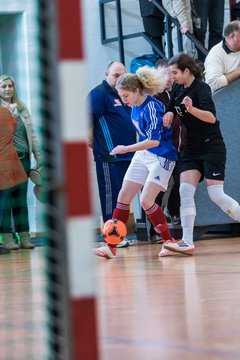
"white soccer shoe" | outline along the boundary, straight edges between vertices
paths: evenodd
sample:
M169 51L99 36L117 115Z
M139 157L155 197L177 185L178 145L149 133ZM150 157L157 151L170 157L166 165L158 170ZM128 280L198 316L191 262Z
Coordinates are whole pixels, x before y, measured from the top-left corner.
M115 247L111 247L107 244L105 244L101 247L93 249L93 253L98 256L107 258L108 259L115 259L116 257L116 249Z
M175 243L167 243L165 244L165 248L170 251L184 254L189 255L193 255L195 250L195 248L194 244L191 245L184 241L185 240L181 240Z
M161 257L170 256L168 255L173 255L175 254L171 251L167 249L166 249L165 245L168 244L173 244L179 241L179 240L172 239L170 240L169 240L163 243L161 251L160 251L158 256Z

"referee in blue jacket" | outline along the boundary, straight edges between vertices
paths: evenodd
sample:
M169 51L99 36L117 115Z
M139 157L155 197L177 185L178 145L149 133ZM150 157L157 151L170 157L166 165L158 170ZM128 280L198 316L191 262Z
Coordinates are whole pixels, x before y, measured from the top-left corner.
M88 95L89 111L92 122L89 139L89 145L93 150L94 159L96 166L96 170L100 200L103 219L104 222L112 218L113 211L116 206L118 194L121 188L123 179L126 171L132 159L133 153L118 155L113 156L109 155L113 148L120 144L125 145L129 145L136 142L136 131L131 119L131 108L124 104L116 91L115 86L118 78L126 72L125 66L120 62L114 61L109 64L105 73L106 78L101 84L92 89ZM123 242L122 246L130 244Z

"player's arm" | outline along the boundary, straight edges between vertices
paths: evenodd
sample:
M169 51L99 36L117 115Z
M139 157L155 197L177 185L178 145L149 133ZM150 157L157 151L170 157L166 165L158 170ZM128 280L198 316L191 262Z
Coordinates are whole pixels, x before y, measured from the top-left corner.
M163 125L164 127L168 127L171 126L172 123L174 119L174 113L169 111L165 114L164 113L163 120Z
M188 112L197 118L204 122L210 123L214 124L216 122L216 118L213 114L213 113L207 110L203 110L193 106L192 100L190 97L186 96L181 103L185 105Z
M157 140L146 139L146 140L130 145L125 146L123 145L119 145L114 148L110 153L110 155L123 154L130 152L133 152L142 150L146 150L151 148L158 147L160 142L161 141Z

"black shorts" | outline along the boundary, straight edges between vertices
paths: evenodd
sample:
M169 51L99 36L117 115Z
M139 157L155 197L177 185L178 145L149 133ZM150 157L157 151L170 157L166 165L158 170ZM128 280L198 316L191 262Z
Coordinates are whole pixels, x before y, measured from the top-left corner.
M208 179L219 180L223 181L225 176L226 155L226 151L224 147L222 147L220 152L211 152L199 153L186 149L183 156L181 169L181 173L188 170L198 170L201 174L200 182L201 180L202 182L204 178Z

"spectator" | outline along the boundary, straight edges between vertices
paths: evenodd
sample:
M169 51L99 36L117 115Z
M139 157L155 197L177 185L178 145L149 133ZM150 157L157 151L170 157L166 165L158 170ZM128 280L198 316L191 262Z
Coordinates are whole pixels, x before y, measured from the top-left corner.
M240 2L239 0L236 4L236 1L232 1L230 0L230 19L233 20L240 20Z
M184 36L184 34L189 31L192 35L193 33L193 28L192 11L191 0L162 0L162 3L164 7L170 15L171 16L179 21L181 33L183 34L183 48L184 52L195 58L197 57L197 51L192 41L186 36ZM174 36L173 42L174 48L177 42L177 36ZM174 53L175 53L179 52L174 49Z
M151 0L139 0L141 17L142 17L143 21L144 30L149 36L152 41L163 54L164 54L163 36L164 34L164 15L156 6L151 3ZM153 53L158 54L153 47ZM162 5L162 1L158 0L158 3Z
M100 200L103 219L104 222L112 218L113 211L116 206L118 194L122 185L123 178L130 163L133 155L131 153L112 156L108 153L118 144L129 145L136 141L136 131L131 120L131 108L125 105L122 101L115 88L116 83L118 78L126 72L125 66L120 62L114 61L109 64L105 74L107 78L102 83L91 90L88 96L89 104L89 111L92 121L92 127L90 131L89 142L89 146L93 149L93 153L96 166L96 170ZM121 246L128 245L132 243L123 239Z
M207 48L209 50L214 46L221 41L223 36L224 14L224 8L225 0L192 0L196 11L201 20L201 27L199 31L198 29L197 36L198 40L205 46L205 41L207 29L208 28L209 35L208 40L208 44Z
M161 236L164 243L177 241L172 239L166 219L162 210L155 202L155 198L160 191L166 191L171 174L175 165L176 155L176 150L172 144L172 129L163 127L162 120L165 108L163 104L149 94L154 94L165 86L165 81L159 74L156 69L152 69L147 67L143 67L137 70L136 74L123 74L118 80L116 86L119 94L125 103L132 107L132 116L133 122L139 134L139 142L125 146L120 144L113 149L110 153L113 157L117 154L135 153L124 178L123 184L118 196L116 208L114 209L113 218L120 220L125 223L127 222L130 209L130 204L136 194L142 189L140 200L142 207L146 213L150 221ZM96 255L112 259L116 257L116 248L110 244L105 245L93 251ZM160 252L159 256L165 256L164 250Z
M27 175L29 175L32 154L33 152L39 166L41 157L39 145L36 136L33 131L32 120L28 110L24 103L17 96L14 79L8 75L2 75L0 78L0 105L6 107L11 110L13 114L17 119L17 127L13 136L13 140L18 156ZM13 219L15 232L18 233L21 247L25 249L33 249L34 245L30 241L27 196L28 181L26 181L12 188L9 193L4 210L1 227L3 238L3 242L6 248L13 250L19 249L19 244L16 244L13 240L12 225L11 220Z
M13 133L15 132L17 125L16 119L8 109L4 107L0 107L0 164L1 168L0 179L0 222L1 222L7 198L9 194L11 188L27 181L27 176L19 159L13 143ZM5 238L4 247L0 247L0 254L5 254L10 252L11 248Z
M176 112L180 115L182 121L186 127L187 133L187 142L182 161L180 193L181 201L181 222L183 230L183 236L180 242L165 245L166 250L192 255L196 249L193 242L193 231L196 212L194 197L198 183L205 178L208 194L211 200L225 212L225 213L236 221L240 222L240 207L238 203L224 192L225 163L226 163L226 148L222 136L218 120L216 118L216 110L212 99L210 87L201 80L201 69L191 57L186 54L180 54L170 59L169 64L175 80L176 85L174 86L168 111L164 116L163 121L164 126L170 125Z
M224 32L224 39L210 50L207 56L204 64L205 68L205 80L211 88L212 92L213 92L231 83L235 80L240 77L240 21L236 20L231 22L225 27Z

